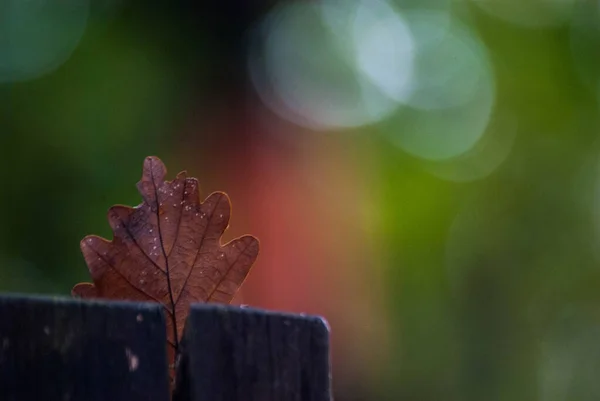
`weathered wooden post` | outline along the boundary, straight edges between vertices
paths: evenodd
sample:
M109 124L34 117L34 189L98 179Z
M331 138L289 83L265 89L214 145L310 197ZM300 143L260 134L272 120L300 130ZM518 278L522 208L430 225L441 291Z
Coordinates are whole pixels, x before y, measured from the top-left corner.
M121 302L87 302L64 298L1 296L0 301L0 400L21 401L46 400L55 401L135 401L148 400L165 401L169 399L168 379L166 373L166 334L164 316L159 305Z
M174 400L179 401L327 401L331 400L330 387L329 330L324 320L318 317L269 312L256 309L217 305L202 304L193 306L187 322L182 345L182 357Z
M148 303L84 301L75 299L0 295L0 400L15 401L98 401L102 400L153 401L170 400L166 351L166 329L162 305ZM269 312L255 309L209 304L193 305L185 330L177 386L173 399L179 401L330 401L329 329L320 317Z

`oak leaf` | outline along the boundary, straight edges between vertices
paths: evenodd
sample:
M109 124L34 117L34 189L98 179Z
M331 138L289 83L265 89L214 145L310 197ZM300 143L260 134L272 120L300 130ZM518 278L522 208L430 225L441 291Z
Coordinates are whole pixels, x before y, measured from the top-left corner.
M170 363L174 361L178 345L191 303L214 302L229 303L246 277L259 252L259 242L254 236L245 235L221 246L220 238L228 226L231 206L228 196L221 192L211 193L204 202L200 202L198 181L194 178L187 178L185 172L180 172L173 181L165 181L166 167L158 157L147 157L144 162L142 179L136 184L144 202L135 207L117 205L109 208L108 217L114 236L112 242L94 235L86 236L81 242L81 249L94 283L79 283L71 290L74 297L157 302L163 305L167 316L167 333Z

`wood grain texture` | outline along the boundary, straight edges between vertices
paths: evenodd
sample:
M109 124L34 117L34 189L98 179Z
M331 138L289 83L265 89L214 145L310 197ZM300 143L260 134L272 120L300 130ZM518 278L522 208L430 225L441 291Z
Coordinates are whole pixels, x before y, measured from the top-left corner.
M169 401L169 390L165 342L166 338L165 322L161 306L146 303L104 302L90 302L59 298L8 296L2 295L0 299L0 400L15 401L43 400L48 401L106 401L139 401L144 400Z
M331 390L329 343L329 330L325 321L321 317L277 313L248 308L206 304L192 306L185 329L182 345L182 357L179 368L173 401L331 401Z

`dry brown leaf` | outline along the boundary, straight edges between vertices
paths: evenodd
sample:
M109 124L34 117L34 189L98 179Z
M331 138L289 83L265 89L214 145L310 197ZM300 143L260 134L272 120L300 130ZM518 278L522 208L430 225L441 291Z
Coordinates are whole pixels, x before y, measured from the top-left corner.
M158 157L146 157L144 164L142 178L136 186L143 198L143 203L135 207L116 205L109 209L108 220L114 234L112 242L94 235L86 236L81 242L81 249L94 283L80 283L73 288L72 293L76 297L158 302L162 304L168 317L167 322L170 362L173 363L188 312L191 303L214 302L229 303L246 277L259 252L259 241L250 235L235 239L224 245L220 245L220 239L229 222L231 205L227 194L219 192L212 193L202 204L199 197L199 186L196 178L187 178L185 172L179 173L173 181L164 181L167 169Z

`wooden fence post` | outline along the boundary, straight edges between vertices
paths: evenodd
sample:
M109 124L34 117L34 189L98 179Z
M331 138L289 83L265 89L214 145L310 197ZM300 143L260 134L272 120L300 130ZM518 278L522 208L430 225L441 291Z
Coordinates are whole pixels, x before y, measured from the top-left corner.
M147 303L87 301L65 298L6 296L0 294L0 401L122 401L166 401L170 399L166 353L166 329L162 305ZM277 313L255 309L209 304L192 305L182 343L181 360L177 375L177 385L173 400L182 401L331 401L329 345L329 328L320 317Z
M166 333L163 313L160 306L151 304L111 302L98 302L80 301L67 298L0 296L0 400L15 401L32 401L36 400L55 401L138 401L145 400L168 401L169 389L166 366Z
M330 380L329 330L324 320L319 317L268 312L256 309L211 304L193 305L187 322L182 343L182 355L177 378L177 389L174 395L174 401L331 401Z

